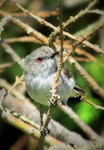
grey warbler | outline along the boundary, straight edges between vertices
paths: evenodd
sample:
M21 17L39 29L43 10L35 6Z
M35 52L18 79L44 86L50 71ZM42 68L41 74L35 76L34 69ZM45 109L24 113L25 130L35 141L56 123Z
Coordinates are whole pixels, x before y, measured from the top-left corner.
M37 102L43 105L49 106L49 100L48 102L49 96L48 98L49 93L52 88L53 83L58 67L58 59L57 54L59 53L55 51L51 48L47 46L41 46L35 50L30 54L24 58L23 63L24 77L27 90L27 91L29 95L33 101ZM62 68L61 74L59 78L59 81L58 92L60 96L60 101L63 103L67 103L68 98L72 97L76 97L84 94L84 91L79 88L79 87L75 85L75 81L73 76L67 66L66 66Z

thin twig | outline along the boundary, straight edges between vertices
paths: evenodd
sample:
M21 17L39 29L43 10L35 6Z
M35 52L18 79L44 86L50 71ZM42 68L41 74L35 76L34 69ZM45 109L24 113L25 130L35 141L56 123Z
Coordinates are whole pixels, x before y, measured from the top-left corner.
M97 45L95 45L86 40L84 40L84 42L83 40L81 44L85 45L84 46L84 47L88 47L92 49L96 52L100 54L104 55L104 50ZM70 39L80 42L81 42L78 37L75 36L69 33L64 31L63 34L64 35Z
M24 75L23 75L20 77L16 76L16 77L15 81L13 85L8 91L8 93L11 93L14 88L18 85L21 84L23 84L24 79Z
M2 0L4 1L0 2L0 9L1 7L2 9L3 5L4 7L7 2L7 0Z
M95 104L86 98L86 96L82 96L81 99L81 100L86 102L95 108L100 110L104 110L104 107L101 106L97 104Z
M85 9L81 11L76 15L73 17L72 16L65 22L63 22L63 29L64 29L68 26L76 21L87 13L97 2L97 0L93 0L95 1L89 3L89 4ZM51 33L49 40L49 43L52 43L59 32L59 28L58 26L57 28L58 30L55 30L55 31Z
M21 67L21 59L17 54L16 52L15 54L15 52L10 45L8 45L5 41L1 40L3 41L0 41L0 45L4 48L7 53L9 53L13 60L19 64Z
M83 130L90 139L95 139L98 135L92 130L94 129L92 129L80 119L76 113L72 110L73 109L67 106L61 105L59 105L60 109L66 113L66 114L74 120L74 122L76 122L79 127Z
M12 17L9 15L5 16L3 16L5 17L1 19L0 24L0 34L3 32L4 28L7 24L8 22L12 21Z
M95 10L91 10L87 13L94 13L104 16L104 11L97 9L93 9Z
M50 11L46 10L42 10L44 11L41 10L34 12L33 11L31 12L37 16L44 18L46 18L52 16L57 16L57 11L55 10L48 10ZM20 17L21 15L21 17L25 16L29 15L25 13L25 15L23 11L22 13L18 12L19 13L12 12L12 14L11 12L12 16L16 17Z
M7 67L11 67L14 63L12 62L10 63L6 63L0 64L0 69L3 69Z
M50 28L55 30L55 26L43 19L37 16L24 8L16 2L17 1L12 0L13 4L14 2L16 6L25 13L36 20L38 22L43 25L50 27Z
M25 24L18 19L17 19L13 17L13 23L15 24L25 31L29 34L33 35L35 37L39 40L41 40L39 41L45 44L48 44L48 39L43 35L31 27L29 25ZM102 50L98 45L94 45L89 42L85 40L85 41L82 42L83 45L92 49L98 53L102 54L103 56L104 54L103 48ZM67 32L63 31L63 35L64 35L70 39L80 42L78 38L71 34ZM2 16L6 16L8 14L3 12L4 11L0 11L0 15ZM54 30L58 30L59 33L59 28L58 28L54 26Z
M53 32L53 36L51 35L50 34L49 43L45 38L44 36L43 39L41 37L41 42L46 43L50 45L50 42L51 44L53 40L51 38L55 39L56 35L60 32L60 28L58 27L56 27L50 23L45 20L40 18L40 17L37 16L25 9L16 2L13 0L13 1L17 6L18 7L24 12L30 16L31 17L38 21L40 24L47 26L54 30L56 32ZM81 12L78 12L80 13L70 19L71 20L67 22L69 23L66 23L65 27L71 23L75 20L75 21L79 18L86 14L89 10L90 9L97 3L97 0L92 1L94 2L89 3L88 7L86 7L86 9L81 11ZM91 43L84 40L83 42L82 40L82 44L83 44L91 48L97 52L103 54L104 56L104 51L100 48L96 46L96 47L91 44ZM64 31L63 34L64 35L76 41L80 42L78 38ZM84 12L85 10L85 13L82 12ZM35 35L36 37L36 34Z
M31 108L31 106L25 103L20 101L14 97L9 95L4 96L2 96L6 94L2 91L0 91L0 100L3 99L2 103L1 103L3 107L0 106L0 110L3 112L0 114L2 119L3 119L12 125L19 129L23 132L32 136L37 139L39 138L39 130L36 129L37 127L36 128L37 121L36 121L37 119L39 124L39 113L34 106L33 104ZM80 149L85 146L87 147L91 147L91 144L94 148L95 146L95 144L93 142L86 140L77 133L74 132L67 129L61 125L57 122L53 120L51 120L50 125L51 125L50 128L53 128L52 133L52 134L55 138L51 137L50 135L45 138L46 139L45 142L46 143L49 145L62 144L70 144L75 146L80 148L78 149ZM94 140L100 140L102 138L97 135ZM14 116L13 112L19 114L20 117L16 116ZM71 113L72 118L74 117L72 112L72 115ZM23 115L26 119L20 116ZM29 119L29 122L25 121ZM104 143L103 139L101 142ZM33 124L29 123L32 122L33 122ZM100 142L99 147L101 144ZM56 139L56 138L58 138L58 140ZM31 116L30 114L31 112ZM35 122L35 126L34 124ZM39 129L39 127L37 128ZM92 137L91 139L93 139ZM65 108L66 110L66 107Z
M89 84L95 93L97 93L102 99L103 101L104 99L104 91L96 82L87 72L88 71L84 71L86 70L77 62L76 62L74 58L70 57L69 64L70 62L79 73L81 76L82 74L82 76Z
M85 55L84 60L86 56L90 61L92 61L98 63L100 66L104 68L104 64L99 60L97 59L99 58L97 58L88 52L78 48L76 48L75 51L78 55L84 55L84 57ZM75 57L74 56L74 58L75 58Z
M21 42L27 42L40 43L38 44L42 43L34 37L32 36L21 36L23 37L20 37L8 38L4 40L8 43Z
M81 37L76 38L79 40L77 41L73 44L72 50L68 53L67 54L66 59L68 59L70 55L71 56L73 54L76 48L76 47L80 46L83 42L91 36L97 31L104 26L104 22L101 22L101 24L96 26L94 29L90 30L90 32ZM95 48L96 48L96 47L94 44ZM103 54L104 56L104 51ZM100 52L99 51L99 53L100 53ZM65 59L64 60L65 62Z
M30 100L27 98L17 90L15 89L14 88L11 92L11 94L15 95L17 98L20 98L18 99L26 103L27 102ZM5 88L8 92L11 88L12 90L12 85L11 85L5 80L1 78L0 79L0 87Z
M64 29L72 23L76 22L77 20L89 12L89 10L97 4L98 0L94 0L92 1L91 1L87 7L83 10L80 11L76 16L72 17L72 15L65 23L64 21L63 27Z
M90 31L90 32L86 34L82 37L79 37L79 42L75 43L77 44L73 46L78 46L84 41L90 37L100 29L103 27L104 27L104 22L102 22L99 24L91 30Z
M40 41L43 43L46 43L47 45L48 39L46 37L39 32L34 29L27 24L24 23L18 19L11 16L12 18L12 22L20 28L25 31L26 31L26 33L34 36ZM0 16L5 16L9 14L2 11L0 11Z
M78 37L78 41L76 41L73 45L72 51L71 51L68 53L67 54L66 59L70 57L69 56L73 54L76 48L76 47L80 46L83 42L95 33L97 32L95 31L97 31L103 27L104 26L104 22L103 22L97 26L88 33L81 37ZM95 48L96 48L96 47L94 44ZM103 51L103 53L104 53L104 52Z
M62 11L61 13L62 9L61 11L62 7L62 3L61 5L62 1L60 0L59 3L59 7L58 5L59 11L59 17L60 31L60 36L61 44L60 55L60 59L57 73L56 74L53 84L50 97L51 101L53 101L55 105L56 103L57 105L57 101L59 100L59 95L57 95L57 90L59 83L59 76L60 76L63 65L63 33L62 20L62 16L61 15ZM51 118L51 115L56 106L54 105L50 105L49 109L48 110L46 118L43 126L43 130L47 129L49 123ZM40 139L43 139L40 141L42 141L45 139L41 137L43 136L41 135Z
M27 133L33 136L34 138L39 139L40 134L39 130L38 130L30 125L20 120L12 115L9 111L9 110L4 111L4 110L1 109L1 107L0 107L0 111L2 111L1 117L11 125L12 125L19 129L23 132L27 134ZM62 142L50 136L48 136L47 138L46 136L45 143L52 145L57 144L62 144Z

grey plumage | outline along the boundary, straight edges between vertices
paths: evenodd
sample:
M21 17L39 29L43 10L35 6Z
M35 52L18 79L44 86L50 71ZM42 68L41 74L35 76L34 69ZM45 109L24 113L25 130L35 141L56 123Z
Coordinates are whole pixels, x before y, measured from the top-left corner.
M42 46L34 51L24 59L23 64L24 74L27 91L30 97L35 101L43 105L49 105L48 100L49 97L48 96L49 93L52 88L53 82L57 71L58 65L58 59L56 55L58 53L51 48L47 46ZM79 96L84 94L84 91L79 88L79 87L75 85L75 81L73 76L72 74L67 67L66 65L62 70L59 79L60 84L59 84L58 88L58 92L60 96L60 100L63 101L63 100L67 102L67 99L70 97L74 97Z

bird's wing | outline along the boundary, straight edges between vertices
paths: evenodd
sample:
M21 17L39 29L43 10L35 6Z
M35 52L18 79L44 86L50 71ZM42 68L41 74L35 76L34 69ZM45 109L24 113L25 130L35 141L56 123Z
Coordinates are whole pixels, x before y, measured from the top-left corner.
M75 85L74 88L71 93L70 97L76 98L77 97L86 95L86 92L79 87L80 86ZM69 68L65 65L64 64L63 71L67 78L69 78L73 77L73 75Z

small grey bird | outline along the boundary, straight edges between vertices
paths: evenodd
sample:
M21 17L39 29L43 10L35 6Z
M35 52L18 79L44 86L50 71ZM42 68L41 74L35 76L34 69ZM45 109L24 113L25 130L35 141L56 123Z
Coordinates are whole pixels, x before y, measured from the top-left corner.
M49 106L49 93L52 88L53 83L58 67L58 59L57 54L59 53L55 51L51 48L47 46L43 46L35 50L24 59L23 63L24 75L27 91L29 95L34 101L39 103L43 105ZM75 85L75 81L73 76L72 74L66 66L62 69L59 79L58 93L60 96L60 101L64 103L67 103L68 98L72 97L76 97L85 94L83 90L82 90L77 86Z

